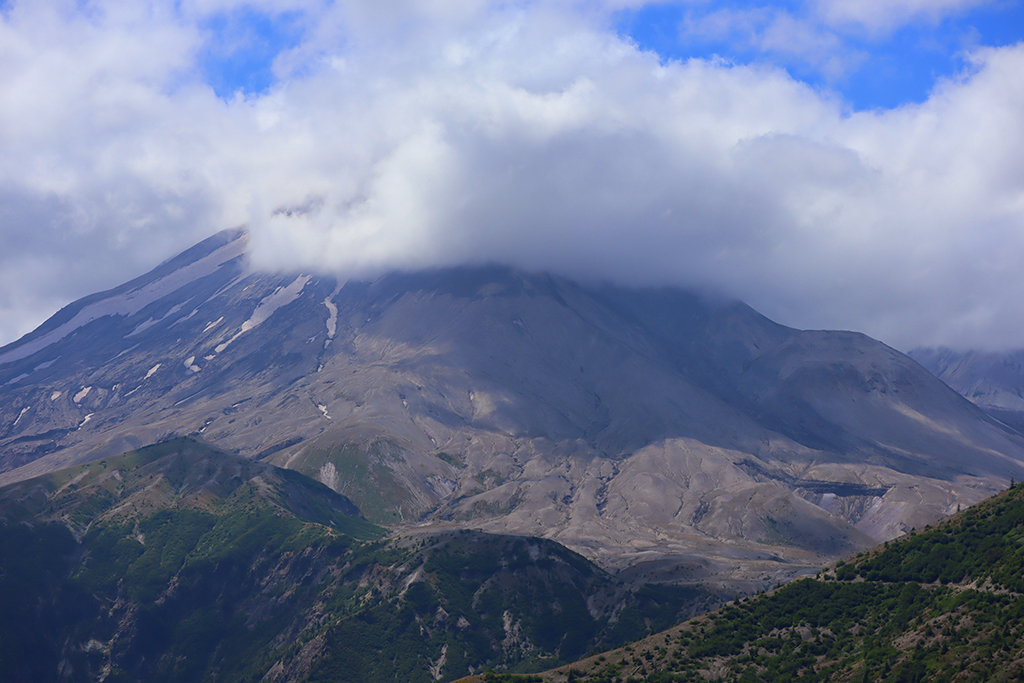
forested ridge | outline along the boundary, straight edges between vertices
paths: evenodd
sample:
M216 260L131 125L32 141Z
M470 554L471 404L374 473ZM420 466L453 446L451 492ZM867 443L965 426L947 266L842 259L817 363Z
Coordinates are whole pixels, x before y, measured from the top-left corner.
M918 530L822 571L816 577L799 580L770 592L734 602L716 611L619 649L543 674L542 680L596 683L676 683L711 680L740 682L787 681L806 683L880 681L899 683L1021 680L1024 673L1024 488L1019 485L929 528ZM516 681L515 677L490 674L489 681Z

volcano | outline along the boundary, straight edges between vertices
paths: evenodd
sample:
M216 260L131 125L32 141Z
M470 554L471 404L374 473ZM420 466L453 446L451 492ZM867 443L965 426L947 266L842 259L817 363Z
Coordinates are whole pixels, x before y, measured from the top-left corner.
M551 538L624 575L743 591L769 585L903 533L982 499L1024 477L1024 437L952 390L900 352L856 332L800 331L772 322L743 303L681 289L633 289L490 265L387 274L369 283L313 273L266 273L253 270L246 256L248 233L228 230L215 235L137 279L67 306L30 334L0 350L0 483L10 483L178 436L198 438L227 451L308 474L353 501L368 519L396 530L448 527Z

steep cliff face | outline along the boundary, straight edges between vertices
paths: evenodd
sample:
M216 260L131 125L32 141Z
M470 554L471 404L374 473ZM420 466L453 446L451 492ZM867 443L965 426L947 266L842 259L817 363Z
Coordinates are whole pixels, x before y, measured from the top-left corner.
M423 524L540 536L557 540L608 567L695 582L725 581L742 590L773 583L947 514L1024 477L1024 438L962 398L903 355L858 333L793 330L773 323L744 305L677 290L641 290L581 285L556 277L488 266L388 275L373 282L339 282L328 276L255 273L245 265L245 233L224 233L208 240L137 281L71 305L29 336L0 350L0 481L12 482L174 435L195 434L227 450L303 472L352 499L370 520L394 526Z

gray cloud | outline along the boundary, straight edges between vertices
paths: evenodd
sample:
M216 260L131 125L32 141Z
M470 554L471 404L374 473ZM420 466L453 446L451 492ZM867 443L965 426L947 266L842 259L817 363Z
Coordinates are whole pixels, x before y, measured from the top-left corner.
M200 78L205 18L232 5L226 0L136 11L133 3L100 3L90 16L17 2L0 23L0 43L8 53L0 78L0 245L0 335L9 340L68 299L117 284L218 229L249 224L256 264L269 269L325 270L363 278L391 269L492 261L629 284L673 284L709 287L743 299L786 325L860 329L902 349L917 344L1024 347L1024 333L1014 324L1024 312L1024 82L1024 46L978 50L969 75L939 84L926 102L889 111L851 112L836 98L795 81L781 70L698 60L665 64L612 33L609 10L570 2L510 4L409 2L404 11L381 13L374 2L263 4L308 13L304 41L280 55L273 67L280 80L266 93L219 100Z

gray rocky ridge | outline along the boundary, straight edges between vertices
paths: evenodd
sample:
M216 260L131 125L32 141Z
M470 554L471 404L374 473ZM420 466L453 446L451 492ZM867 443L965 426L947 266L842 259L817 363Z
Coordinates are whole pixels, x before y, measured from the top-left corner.
M194 435L225 449L309 474L354 501L368 518L400 530L467 528L551 538L626 576L700 584L727 592L754 590L885 540L987 497L1024 475L1024 437L948 388L910 358L859 333L790 330L744 305L674 289L644 290L582 285L557 277L492 266L390 274L371 282L348 282L310 273L265 274L247 266L245 232L221 232L131 283L71 304L30 334L0 350L0 482L5 484L177 435Z
M1004 351L957 350L946 348L918 348L911 350L908 354L945 383L993 416L1019 432L1024 433L1024 349Z

